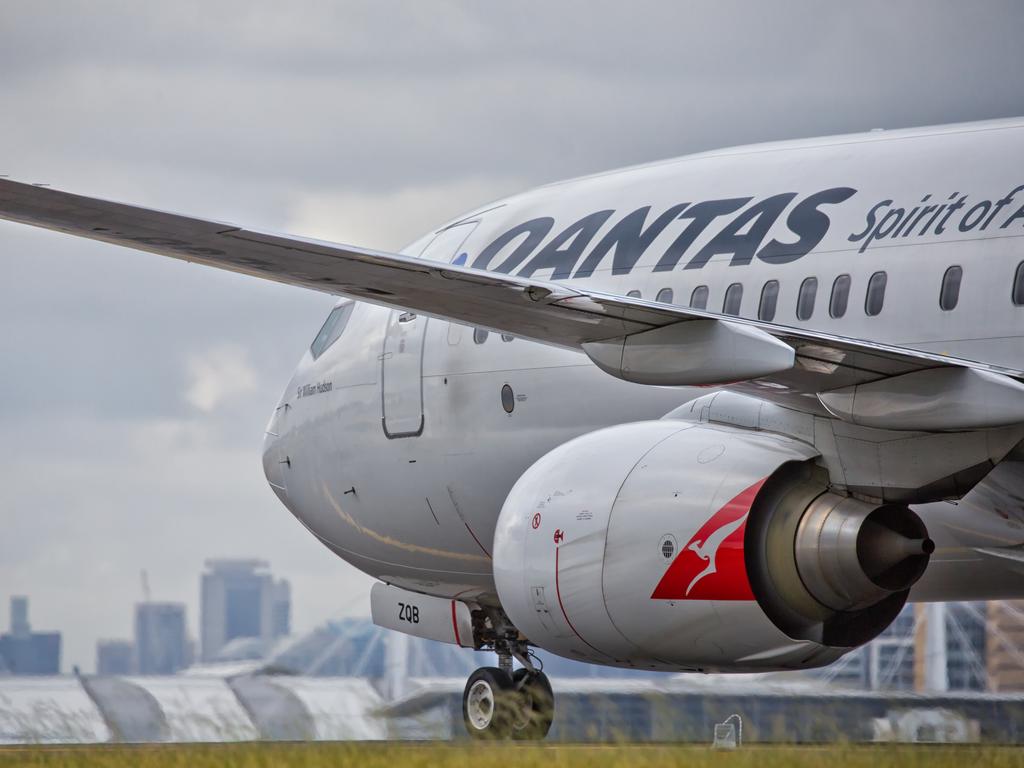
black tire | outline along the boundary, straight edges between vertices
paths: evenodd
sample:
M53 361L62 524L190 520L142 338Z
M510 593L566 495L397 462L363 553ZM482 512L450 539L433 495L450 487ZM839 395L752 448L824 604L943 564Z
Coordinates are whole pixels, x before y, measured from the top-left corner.
M465 727L470 737L477 739L507 739L512 735L513 723L517 718L517 703L513 691L512 678L503 670L493 667L478 668L470 677L464 689L462 709Z
M519 740L543 740L547 735L553 722L554 712L554 700L553 691L548 677L542 672L531 673L524 668L519 668L513 673L512 682L520 714L513 723L512 738Z

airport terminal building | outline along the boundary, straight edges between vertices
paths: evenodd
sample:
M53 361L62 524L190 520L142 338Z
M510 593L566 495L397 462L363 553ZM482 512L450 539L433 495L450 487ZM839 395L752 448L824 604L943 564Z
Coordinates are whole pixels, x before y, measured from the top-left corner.
M272 740L466 739L461 720L462 678L412 679L408 695L390 703L370 681L360 678L313 678L284 675L246 674L225 678L196 676L156 677L55 677L9 678L0 681L0 743L188 742ZM557 678L557 715L548 739L559 741L679 741L710 744L715 725L739 714L745 741L807 743L893 741L1024 743L1024 694L953 693L935 697L834 688L815 682L767 682L756 679L674 675L659 681L606 678Z
M283 640L267 660L221 658L178 675L0 676L0 743L65 742L173 742L198 741L434 739L465 738L460 705L466 670L486 661L478 653L384 631L361 619L332 622L305 636ZM956 690L922 696L910 690L872 690L854 685L843 675L680 675L629 673L545 657L545 667L556 683L556 715L549 739L564 741L677 741L711 743L715 725L736 714L742 721L742 738L751 742L911 741L1024 743L1024 692ZM905 659L900 658L891 677L901 679ZM914 648L891 641L908 655Z

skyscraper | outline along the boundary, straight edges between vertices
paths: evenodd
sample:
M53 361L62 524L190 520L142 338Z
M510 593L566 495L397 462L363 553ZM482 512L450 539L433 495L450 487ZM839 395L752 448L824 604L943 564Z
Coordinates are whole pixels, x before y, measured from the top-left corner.
M275 582L273 586L272 605L271 635L274 639L290 635L290 585L288 581L282 579Z
M190 664L185 621L185 605L176 603L145 602L135 605L135 655L138 673L144 675L167 675L175 673Z
M16 637L23 637L29 634L31 630L28 618L28 598L24 596L13 596L10 602L10 634Z
M53 675L59 673L60 665L61 636L59 632L32 632L28 617L28 598L21 596L11 597L10 610L10 633L0 635L0 669L15 675Z
M229 642L241 638L259 638L267 650L273 640L290 632L290 589L287 581L273 579L266 561L251 559L238 560L208 560L201 581L201 612L200 631L202 659L206 662L214 661L219 653Z
M128 675L133 673L135 669L134 659L135 651L134 643L127 640L99 640L97 646L96 674L101 675Z

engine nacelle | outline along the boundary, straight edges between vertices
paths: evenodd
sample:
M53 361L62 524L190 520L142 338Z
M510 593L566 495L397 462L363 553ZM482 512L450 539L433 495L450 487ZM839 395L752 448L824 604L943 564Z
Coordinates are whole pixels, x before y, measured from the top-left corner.
M493 555L497 591L507 615L532 643L561 655L609 665L682 670L754 670L799 668L824 665L884 630L903 606L911 585L924 572L931 546L921 522L906 506L870 504L833 493L812 460L818 455L811 445L783 436L718 425L665 420L622 425L587 434L554 449L526 471L510 492L498 520Z

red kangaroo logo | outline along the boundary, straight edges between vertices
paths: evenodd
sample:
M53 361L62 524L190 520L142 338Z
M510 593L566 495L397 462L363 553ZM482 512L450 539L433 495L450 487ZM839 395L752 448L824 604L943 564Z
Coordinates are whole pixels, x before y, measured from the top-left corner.
M707 520L680 551L667 570L651 595L651 599L746 600L754 600L746 571L743 546L746 520L751 506L765 480L761 480L743 491L726 504Z

